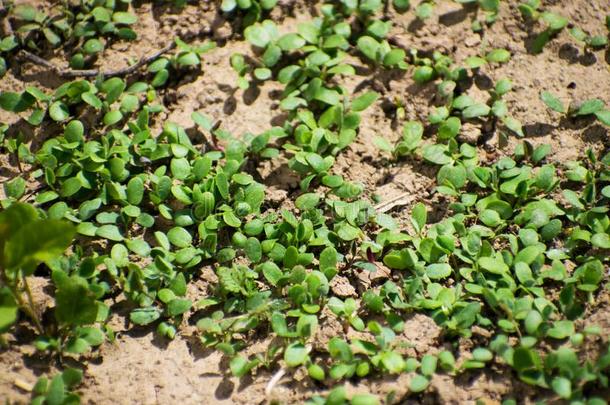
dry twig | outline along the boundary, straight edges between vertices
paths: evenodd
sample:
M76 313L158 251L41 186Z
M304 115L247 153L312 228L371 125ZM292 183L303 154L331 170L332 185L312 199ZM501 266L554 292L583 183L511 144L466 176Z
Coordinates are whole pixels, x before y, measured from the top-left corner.
M154 53L146 57L141 58L138 62L127 67L115 70L105 71L101 71L97 69L80 70L66 69L61 68L50 62L23 49L20 53L24 58L34 63L39 64L53 71L58 75L65 78L82 77L96 77L100 75L104 77L122 76L130 74L134 72L139 68L155 60L165 53L171 50L177 45L172 41L171 43Z
M384 213L389 211L397 206L403 206L408 205L415 200L412 192L404 192L397 196L386 201L384 201L374 206L374 210Z

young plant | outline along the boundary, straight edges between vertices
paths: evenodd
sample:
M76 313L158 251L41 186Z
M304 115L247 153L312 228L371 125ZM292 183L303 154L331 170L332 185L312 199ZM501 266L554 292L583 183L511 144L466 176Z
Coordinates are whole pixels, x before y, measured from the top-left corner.
M534 22L541 21L546 25L546 29L536 35L533 41L531 50L535 54L542 52L547 43L549 42L568 25L568 19L558 14L546 11L540 10L541 2L540 0L527 0L527 1L519 5L519 10L526 21Z
M261 20L263 13L267 13L276 6L278 0L223 0L220 7L221 10L226 13L234 13L238 12L244 14L242 25L243 27L247 27Z
M80 369L68 368L62 372L54 376L50 381L44 376L39 378L32 391L32 399L31 403L34 405L50 404L65 405L75 405L80 403L80 396L72 390L80 385L83 377L83 373Z
M584 116L589 116L593 115L606 126L610 126L610 109L607 108L602 100L598 99L592 99L584 101L580 103L575 103L571 102L567 108L561 100L551 93L547 91L542 91L540 94L540 98L548 108L563 115L568 118L574 118Z
M603 35L590 35L581 29L577 27L569 28L569 32L573 38L577 40L580 44L584 46L584 52L587 53L592 51L601 49L607 46L608 42L607 36Z
M382 150L389 152L396 158L415 154L420 147L424 130L423 126L420 122L412 121L404 123L402 137L395 145L391 145L385 138L380 137L376 137L374 141L377 147Z
M71 243L74 232L74 227L65 222L51 219L41 219L36 209L30 205L15 203L0 213L0 277L3 287L2 326L3 332L17 320L17 310L24 312L33 323L38 333L42 335L45 331L37 310L27 278L33 274L38 264L50 261L62 254Z
M201 69L201 56L210 51L216 47L216 42L208 42L198 45L191 45L186 43L179 38L175 39L178 50L172 57L162 57L151 63L148 67L148 71L155 74L149 85L156 88L166 86L170 77L175 77L175 74L187 69Z

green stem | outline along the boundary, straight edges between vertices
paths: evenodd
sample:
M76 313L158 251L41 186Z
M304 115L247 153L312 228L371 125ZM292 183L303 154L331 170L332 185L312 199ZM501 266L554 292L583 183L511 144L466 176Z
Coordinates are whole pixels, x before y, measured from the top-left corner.
M44 329L35 311L35 308L33 304L33 300L30 289L25 276L22 274L25 290L29 300L29 305L25 302L21 293L19 290L17 280L11 280L6 274L5 269L0 269L0 280L10 289L12 294L18 305L19 309L23 311L34 323L39 334L44 334Z

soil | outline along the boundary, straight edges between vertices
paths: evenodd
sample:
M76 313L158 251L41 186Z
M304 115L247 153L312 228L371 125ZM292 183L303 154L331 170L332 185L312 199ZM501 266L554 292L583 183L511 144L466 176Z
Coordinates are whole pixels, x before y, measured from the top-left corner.
M562 120L537 97L543 89L557 95L564 103L598 97L610 106L610 56L607 50L584 54L564 30L538 56L528 53L531 34L541 27L527 27L516 10L517 1L503 2L497 22L480 34L471 31L471 20L477 12L447 0L439 0L433 18L420 25L412 9L403 15L390 11L395 26L391 35L397 45L427 53L437 50L447 53L457 62L502 46L513 53L509 63L483 69L474 82L469 93L482 97L491 80L512 77L515 89L507 95L509 110L523 123L526 139L534 145L549 144L554 148L549 160L558 163L579 159L587 149L602 150L609 146L608 129L592 119ZM267 385L278 369L258 371L256 377L232 378L227 359L218 352L204 349L191 326L187 326L172 342L156 337L152 328L127 329L125 319L120 316L112 322L118 335L115 342L105 344L85 362L85 382L78 390L83 403L108 404L230 403L259 404L275 399L288 403L300 402L327 389L323 386L308 385L302 375L286 375L270 390ZM160 116L157 123L170 119L186 128L194 127L189 115L196 110L222 122L220 127L236 135L257 134L282 122L277 83L270 81L261 86L244 91L236 87L236 75L229 65L229 57L235 52L252 54L249 46L217 11L214 2L202 1L179 10L143 2L133 3L139 18L136 41L116 43L105 50L96 67L104 69L120 68L167 45L176 34L199 41L215 39L219 46L204 56L203 72L187 76L164 96L168 112ZM353 94L373 89L381 93L382 100L364 112L358 139L338 157L334 170L352 180L364 183L367 193L380 195L384 210L406 224L411 205L422 200L439 217L443 216L445 199L433 193L434 171L415 158L406 158L394 164L373 143L374 136L382 136L394 143L402 134L388 107L396 98L403 102L407 119L425 120L434 105L434 84L415 85L409 73L384 75L356 60L358 74L343 83ZM432 381L431 392L403 403L473 404L478 399L487 404L498 404L508 395L527 403L533 401L536 393L504 368L490 368L458 378L438 374ZM59 369L59 362L38 356L32 346L33 332L21 325L10 339L11 348L0 352L0 402L26 403L31 396L27 391L41 374ZM605 16L610 10L607 0L544 1L545 8L560 13L587 32L602 33ZM407 320L401 339L406 345L406 354L437 353L445 344L440 329L426 315L415 315ZM15 62L0 83L0 90L20 91L31 84L52 90L63 81L40 65ZM264 165L260 174L274 203L281 205L298 187L298 179L290 174L285 165ZM370 392L399 399L405 394L411 374L348 385L350 392ZM291 31L297 22L310 19L317 8L308 1L279 1L284 6L272 15L282 31ZM610 305L607 299L583 322L601 325L605 341L610 334ZM519 139L510 137L507 146L498 149L498 139L488 140L481 158L490 161L510 152ZM0 183L6 182L19 173L14 164L1 157ZM342 327L329 322L323 324L318 337L321 342L335 335ZM44 303L40 310L51 304L43 285L37 282L34 291L36 300ZM338 279L336 288L346 297L353 294L348 280ZM0 122L13 124L20 118L0 110ZM49 54L50 61L63 66L66 56ZM205 297L205 285L192 291L195 299ZM459 344L466 349L474 344L467 339ZM472 127L468 131L476 134L482 128ZM256 344L263 347L270 342L262 341Z

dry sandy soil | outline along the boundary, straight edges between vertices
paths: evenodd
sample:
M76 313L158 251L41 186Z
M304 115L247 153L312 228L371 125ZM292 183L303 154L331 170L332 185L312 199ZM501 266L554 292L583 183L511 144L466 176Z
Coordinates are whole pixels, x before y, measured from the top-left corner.
M458 63L487 49L506 47L513 55L508 63L484 71L493 80L509 76L514 82L514 90L508 96L509 110L523 123L527 139L534 144L550 144L553 148L552 161L563 162L581 157L587 148L600 150L608 147L608 129L591 120L564 123L539 100L539 91L548 90L565 102L598 97L610 105L610 76L607 50L585 55L564 31L537 56L527 52L530 36L516 8L518 1L504 1L497 22L480 34L471 31L471 14L455 2L440 0L434 16L424 24L418 23L412 10L404 14L393 14L394 28L392 35L398 45L427 51L440 50L451 56ZM287 375L267 394L264 389L274 372L261 371L256 377L232 378L228 369L228 361L217 352L204 350L199 343L193 327L187 325L171 343L157 338L151 328L128 328L125 319L117 315L112 324L118 332L115 343L107 343L91 355L85 366L85 382L78 390L84 403L109 404L140 404L263 403L273 398L289 403L298 402L326 388L312 385L301 375ZM218 14L212 2L203 1L179 11L142 2L135 7L139 20L136 29L139 37L135 42L113 44L100 59L102 68L121 67L164 46L177 34L198 40L215 39L219 46L204 57L202 74L190 76L164 96L168 112L160 117L191 128L190 113L199 111L222 121L222 127L236 135L261 132L282 119L273 82L261 86L257 92L244 92L236 87L236 75L229 66L229 56L235 52L247 53L251 50L236 30ZM334 169L350 179L365 182L368 193L378 193L384 201L394 200L392 214L404 221L413 202L423 201L438 209L435 215L443 215L442 199L432 193L435 173L415 159L408 159L389 165L386 156L372 145L374 136L381 135L394 142L401 135L395 119L383 110L395 97L403 101L408 119L425 120L433 104L434 85L415 85L408 72L371 79L369 66L358 66L358 75L348 79L346 85L355 93L371 89L381 92L383 99L365 112L359 138L338 159ZM528 403L534 391L505 370L491 368L455 379L445 376L436 376L428 393L407 402L461 404L482 400L487 404L496 404L507 394ZM20 342L0 354L0 401L27 402L30 396L21 386L34 383L39 375L56 369L58 364L39 358L29 343L32 333L22 326L11 340ZM560 13L585 30L601 34L610 5L607 0L544 1L546 8ZM412 346L407 350L414 354L440 351L444 343L438 327L427 316L417 315L409 319L402 338ZM19 63L0 82L0 90L18 91L29 84L53 89L63 80L31 63ZM284 166L264 168L262 175L269 189L269 195L279 203L296 188L297 181ZM310 19L316 8L302 1L282 1L284 6L271 15L285 31L291 30L297 21ZM374 392L383 395L395 391L398 399L405 390L411 375L351 385L350 391ZM586 322L597 322L608 332L610 308L606 298ZM482 149L482 159L511 151L513 144L499 150L493 138ZM15 175L15 168L5 164L0 171L0 183ZM481 92L489 80L483 75L476 80L472 92ZM323 326L320 339L334 334L332 321ZM15 117L0 111L0 122L14 122ZM44 282L39 281L36 291L38 297L45 297ZM51 55L56 64L65 64L64 54ZM192 296L201 297L202 291L192 286ZM466 340L459 343L467 349L473 343Z

